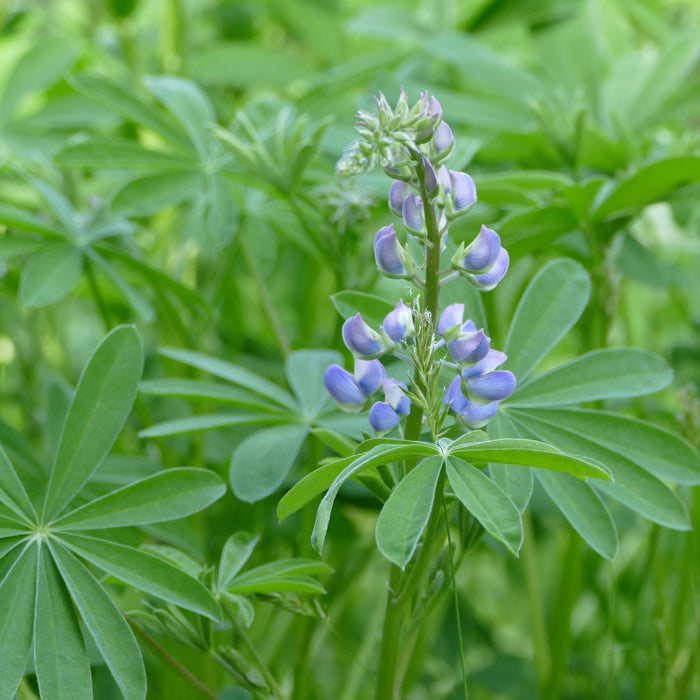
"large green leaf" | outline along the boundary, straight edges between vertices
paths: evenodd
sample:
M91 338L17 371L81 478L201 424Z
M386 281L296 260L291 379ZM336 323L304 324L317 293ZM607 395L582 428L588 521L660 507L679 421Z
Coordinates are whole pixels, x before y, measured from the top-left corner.
M630 460L615 451L602 446L594 435L582 435L540 418L534 413L524 413L512 411L517 422L538 438L545 440L563 449L570 450L593 458L606 465L614 476L615 482L598 481L595 485L597 489L647 518L667 527L683 530L690 528L690 520L685 506L675 493L660 480L650 474Z
M299 425L281 425L258 431L241 442L233 453L230 464L229 477L233 492L239 499L249 502L255 502L271 494L280 486L290 469L308 433L308 427Z
M287 392L272 382L248 370L216 358L194 351L184 349L163 347L159 349L159 354L210 373L245 388L273 401L278 404L296 411L297 405L293 397Z
M329 396L323 381L325 369L333 363L342 364L342 356L334 351L312 350L299 350L290 354L286 362L286 372L290 385L298 399L304 414L309 418L314 417L328 400Z
M209 414L185 417L161 422L140 431L138 437L145 438L163 437L240 425L273 423L283 421L284 417L269 414Z
M0 656L0 700L12 700L22 679L32 643L36 591L37 547L27 546L0 582Z
M537 477L547 493L574 528L593 549L604 557L611 560L616 556L618 547L618 538L615 524L605 504L592 488L567 474L556 474L542 471L537 473Z
M92 685L89 662L81 630L69 595L53 560L45 546L40 551L34 630L34 653L36 674L42 698L60 700L92 700Z
M86 626L126 700L144 700L146 696L146 676L141 652L134 635L115 604L92 574L62 545L54 541L50 543L50 550L72 598Z
M606 348L589 352L530 380L518 388L508 401L509 405L528 406L553 406L612 398L636 396L654 392L668 385L672 378L672 372L663 358L643 350L631 348Z
M337 476L327 491L318 508L311 539L313 547L320 552L324 544L330 518L335 499L342 485L349 479L363 470L388 464L395 461L415 459L422 457L434 456L440 449L429 443L404 441L399 444L379 444L352 460Z
M8 457L0 444L0 502L4 504L20 517L21 521L28 523L36 521L36 513L32 504L21 481Z
M387 500L382 509L376 523L375 536L378 549L390 561L403 569L412 557L430 517L435 499L435 493L443 463L442 456L434 456L420 462L400 481Z
M87 560L109 574L140 590L179 606L216 620L221 620L221 612L217 603L208 590L198 581L163 559L143 551L131 547L101 539L79 535L62 534L61 539L74 553Z
M102 76L86 74L71 77L71 84L81 93L105 106L129 120L154 131L164 137L173 144L178 146L186 152L191 152L191 148L185 136L177 127L169 117L143 99L130 88L121 85Z
M25 231L40 233L44 234L46 237L56 239L66 239L66 233L63 229L51 222L43 218L38 216L26 209L4 202L0 202L0 222L12 228L18 228ZM4 239L6 235L3 235L0 240Z
M451 445L448 454L471 461L480 461L512 464L566 472L584 480L589 476L609 481L610 475L603 465L595 462L595 460L564 453L550 444L528 439L502 438L469 444Z
M92 136L89 140L68 146L57 154L56 159L57 163L64 167L93 168L112 170L121 169L131 171L151 171L160 172L193 169L195 161L187 158L156 150L148 149L129 139L97 137Z
M529 503L532 495L534 483L533 470L502 463L492 463L488 466L491 478L513 501L522 513ZM488 435L493 439L513 437L522 437L517 430L505 411L501 411L488 423Z
M44 510L47 518L51 518L58 514L79 491L109 451L120 432L133 405L142 370L143 360L141 341L136 329L131 326L121 326L109 333L96 349L83 370L64 425L48 486Z
M77 59L81 43L74 41L67 36L45 36L39 41L31 42L29 51L25 52L13 67L5 83L0 104L0 121L5 121L12 117L24 98L31 93L47 88L59 80Z
M643 167L635 173L612 188L603 192L603 197L596 203L597 207L591 215L596 221L606 217L623 215L664 199L678 186L700 180L700 156L678 156L654 162Z
M700 456L694 447L677 435L644 421L608 412L579 409L559 409L554 410L538 409L528 411L528 415L590 438L598 444L632 460L657 477L678 483L692 485L700 482Z
M590 279L584 268L570 259L558 259L545 265L528 286L516 310L505 345L505 351L508 356L507 367L515 373L518 382L524 382L539 362L571 328L580 316L587 303L590 292Z
M81 279L83 266L83 254L77 247L65 244L56 244L41 250L24 269L21 277L19 289L19 297L22 304L30 308L36 308L52 304L66 297L75 287Z
M145 76L143 80L144 85L151 94L168 108L170 112L184 128L198 153L203 158L211 157L213 150L213 138L208 128L216 121L214 111L209 100L201 89L193 82L173 76Z
M151 174L133 179L118 192L113 201L113 210L121 215L135 217L148 216L197 196L202 190L204 183L203 177L200 173L187 171Z
M232 404L252 408L274 411L280 409L271 405L252 392L216 382L181 378L167 378L163 377L142 381L139 386L139 391L148 395L196 398Z
M357 458L356 454L340 459L333 460L319 467L305 476L290 489L281 499L277 508L277 516L280 521L302 508L315 497L327 490L340 473Z
M449 456L446 463L447 476L456 496L467 509L484 527L491 535L503 543L516 555L519 551L523 538L522 524L519 510L507 495L490 479L480 470L468 463L454 456Z
M71 531L140 525L178 519L203 509L223 496L226 488L217 475L205 469L187 468L175 468L164 471L131 484L92 501L63 516L51 526L58 530Z

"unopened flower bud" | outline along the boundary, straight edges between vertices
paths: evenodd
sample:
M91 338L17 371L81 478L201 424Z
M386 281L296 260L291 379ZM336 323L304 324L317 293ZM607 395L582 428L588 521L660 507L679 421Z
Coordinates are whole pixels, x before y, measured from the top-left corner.
M457 303L446 306L439 319L437 333L441 336L449 336L451 330L457 331L462 326L464 310L465 307L463 303Z
M427 195L432 198L437 195L439 187L438 183L437 174L430 160L425 156L423 156L424 175L424 179Z
M380 229L375 236L374 245L375 261L380 271L387 276L398 278L412 278L414 271L414 262L409 252L399 244L394 226L391 224Z
M454 137L451 129L447 122L442 121L435 131L431 144L431 150L434 162L441 163L449 158L454 148Z
M511 372L507 370L495 370L476 376L463 377L461 384L462 391L467 395L469 399L477 403L484 403L492 401L499 401L504 399L511 395L515 389L516 383L515 375Z
M473 274L480 274L489 271L496 261L501 249L500 238L496 232L483 225L476 238L467 246L462 242L451 262L454 269Z
M386 402L375 402L371 407L369 413L369 423L376 432L381 433L388 431L399 425L400 417L398 413Z
M360 312L349 319L343 324L342 331L342 337L348 349L352 352L354 356L366 359L376 358L391 349L391 341L385 338L367 325L362 318Z
M352 374L337 364L333 364L328 367L324 374L324 383L328 391L343 410L354 412L362 410L366 400L366 394L358 384Z
M383 380L383 384L385 395L385 400L390 407L399 414L406 415L410 414L410 399L404 392L406 388L404 384L392 378L387 378Z
M385 318L382 325L384 332L395 342L399 342L414 334L415 331L412 311L401 299L396 306Z
M391 186L389 194L389 206L393 213L400 217L402 216L403 206L404 201L411 191L411 188L408 183L400 180L395 180Z
M486 272L482 274L465 274L466 278L478 289L484 291L492 290L504 277L509 267L509 257L507 251L503 248L501 248L495 261L491 268Z
M354 380L366 395L370 396L378 390L382 386L382 382L386 376L386 371L380 360L363 360L356 357L354 368Z
M457 362L462 362L468 364L475 364L479 361L485 358L489 350L490 338L484 333L483 329L476 330L473 322L467 321L462 326L459 332L453 334L453 339L448 341L447 346L451 356Z
M423 222L422 213L422 199L411 192L404 200L402 210L403 223L410 232L421 237L426 235Z
M467 173L448 170L450 183L449 192L449 197L446 198L446 214L449 219L455 218L464 214L471 210L476 203L477 199L476 188L474 181Z

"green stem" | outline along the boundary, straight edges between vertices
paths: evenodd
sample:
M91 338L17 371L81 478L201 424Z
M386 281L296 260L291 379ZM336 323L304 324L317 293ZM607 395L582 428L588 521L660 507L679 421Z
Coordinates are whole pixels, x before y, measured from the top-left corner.
M404 574L399 567L392 564L390 574L378 669L378 676L375 696L376 700L392 700L400 695L399 656L402 644L402 634L406 625L406 613L409 596L399 595L404 587ZM425 216L427 233L426 250L426 278L423 296L423 310L430 313L433 329L437 321L440 284L440 237L436 209L426 190L423 163L419 160L416 164ZM417 583L422 583L430 565L434 540L440 516L439 499L436 499L418 560L410 575ZM423 410L413 403L405 426L404 437L409 440L419 440L422 432ZM414 381L422 392L427 391L418 372L414 372ZM441 476L436 492L441 493L445 476ZM407 463L406 471L414 466Z
M535 538L532 523L532 519L529 511L525 511L522 516L524 539L521 555L524 570L530 617L532 627L535 667L539 686L542 693L550 673L551 664L546 623L541 596L541 588Z
M551 668L547 683L542 696L543 700L559 700L571 649L571 614L579 593L582 564L582 540L578 534L572 530L569 533L569 542L562 563L558 588L553 605L552 622L550 629L550 642Z
M387 598L379 661L379 670L375 696L376 700L391 700L396 697L396 671L399 653L399 642L404 624L404 605L396 597L401 584L402 572L398 566L392 564L390 572L389 587Z

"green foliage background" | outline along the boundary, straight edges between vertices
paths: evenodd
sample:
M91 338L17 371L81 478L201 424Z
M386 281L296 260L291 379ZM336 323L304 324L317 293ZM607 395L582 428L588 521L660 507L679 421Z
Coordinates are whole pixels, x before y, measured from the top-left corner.
M33 499L60 442L60 430L81 370L102 337L121 323L136 324L146 347L141 393L111 455L87 484L90 499L175 466L205 467L234 488L197 517L110 532L121 545L145 547L229 597L239 616L220 634L232 648L207 655L187 618L168 617L158 603L108 577L101 582L140 629L151 699L205 697L176 667L185 667L221 698L274 697L257 658L294 698L358 698L370 695L386 573L372 538L377 504L360 485L343 491L329 532L322 566L310 548L313 508L276 522L278 496L331 452L325 430L341 426L359 435L363 422L334 415L301 367L323 367L347 352L340 344L340 310L357 306L345 289L397 299L401 285L378 277L372 256L373 233L386 222L387 180L376 173L349 183L336 178L333 165L353 136L354 113L381 90L392 102L403 84L413 97L426 88L439 98L460 147L455 163L475 177L480 200L475 213L454 227L458 238L471 239L475 219L495 227L511 255L512 269L503 284L478 302L496 347L505 347L510 321L526 284L552 259L572 257L592 278L591 297L581 320L539 365L541 372L596 348L632 345L661 355L675 371L672 386L648 397L585 400L585 408L615 411L671 429L697 447L700 442L699 225L700 7L691 0L448 0L386 3L357 0L144 0L4 1L0 11L0 441ZM486 700L546 698L700 698L699 544L695 531L667 530L607 501L619 529L619 555L609 562L587 548L545 496L544 481L524 518L525 545L518 561L493 539L483 539L456 572L471 697ZM460 698L461 676L453 602L441 597L417 643L407 677L411 698ZM109 700L121 694L96 649L91 651L94 697ZM267 460L286 460L282 479L245 478L264 446ZM673 487L696 530L700 519L698 487ZM19 697L31 698L39 691L30 666ZM323 347L327 352L303 357L290 351Z

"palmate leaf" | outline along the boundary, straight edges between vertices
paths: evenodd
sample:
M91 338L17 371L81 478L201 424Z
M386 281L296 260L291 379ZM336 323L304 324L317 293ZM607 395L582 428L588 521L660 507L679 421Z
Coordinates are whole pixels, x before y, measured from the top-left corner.
M78 383L63 429L47 490L44 511L46 518L52 518L60 512L82 487L109 451L121 430L133 404L142 370L143 358L140 337L133 326L121 326L109 333L95 351L85 367Z
M36 592L37 552L35 547L25 546L23 551L0 582L0 656L0 700L12 700L23 676L32 641L32 631Z
M141 437L159 437L247 423L280 425L265 427L242 440L231 456L229 479L234 493L239 499L253 503L269 495L279 488L288 474L312 427L320 427L347 434L357 432L356 425L330 425L338 411L332 406L323 382L323 375L327 366L341 359L337 352L314 350L301 350L290 354L286 366L288 382L293 394L261 376L244 368L198 352L174 348L160 348L161 354L212 374L234 384L232 388L208 382L196 382L176 379L153 380L144 384L144 389L149 393L180 395L227 400L235 404L257 408L266 412L243 414L212 414L182 418L151 426L140 432Z
M99 650L126 700L143 700L146 695L146 674L139 646L131 630L115 604L92 574L61 544L54 541L49 544L51 553L72 598Z
M662 358L647 351L633 348L605 348L587 353L534 378L519 386L516 392L509 398L509 404L515 406L556 406L604 399L637 396L662 389L671 381L672 373L666 362Z
M368 451L357 456L337 476L328 489L318 508L311 539L312 545L317 551L321 552L324 543L333 506L337 495L342 485L349 479L363 470L385 465L395 461L432 456L439 452L439 448L433 444L422 442L402 441L398 444L391 444L390 440L387 444L377 444Z
M483 472L465 461L454 456L447 457L446 468L447 476L456 496L473 516L477 519L492 536L505 544L508 549L516 555L519 551L523 538L522 524L519 510L507 495Z
M217 603L207 589L199 582L176 567L158 557L135 548L88 536L63 533L60 539L74 553L115 577L145 592L179 606L188 609L217 621L221 619L221 612Z
M39 565L37 582L36 611L34 622L34 659L37 678L42 698L60 700L92 700L92 684L89 664L84 641L73 607L70 596L47 547L41 546L39 550Z
M225 589L236 576L240 570L245 564L251 555L260 538L259 535L255 535L245 532L237 532L228 538L222 550L218 569L217 584L217 588L221 590Z
M199 511L222 497L225 492L225 487L217 475L205 469L187 468L173 468L138 481L94 500L68 513L52 523L52 528L58 531L76 531L140 525L178 519Z
M536 366L573 326L580 316L587 303L590 292L590 280L587 273L579 264L567 259L559 259L551 262L544 266L527 287L516 310L506 342L504 350L508 356L507 368L513 371L521 384L526 380Z
M382 509L377 520L375 531L375 537L378 549L390 561L403 569L412 557L430 517L435 499L437 485L443 464L443 456L434 456L422 461L403 478L392 492Z
M590 484L599 493L610 497L654 522L680 530L689 528L688 513L682 501L661 479L688 484L698 483L700 476L700 456L691 446L674 434L638 420L604 411L570 408L572 403L636 396L660 389L671 380L671 372L664 360L646 351L630 348L611 348L593 351L540 375L528 378L533 368L575 322L583 308L582 304L560 302L571 292L577 267L569 261L555 261L544 268L526 290L509 334L509 365L522 371L516 391L504 401L498 416L489 427L490 436L534 438L554 445L562 450L589 458L609 469L614 482L597 481ZM565 516L590 545L603 556L612 558L616 551L617 536L614 524L600 497L560 474L537 472L538 479ZM552 326L539 338L540 327L533 325L528 332L524 320L549 316ZM499 484L508 485L501 468L491 465ZM580 292L588 289L587 284L578 283ZM561 313L549 314L558 305Z
M66 297L76 286L81 279L83 268L83 254L78 248L67 244L59 243L45 248L35 255L32 260L23 270L19 288L19 299L24 306L31 308L36 308L52 304Z

